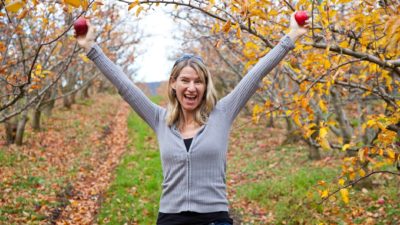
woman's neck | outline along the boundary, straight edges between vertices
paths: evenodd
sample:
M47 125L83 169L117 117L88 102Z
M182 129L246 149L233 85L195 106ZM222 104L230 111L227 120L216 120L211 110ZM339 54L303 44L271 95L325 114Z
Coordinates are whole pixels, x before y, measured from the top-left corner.
M195 118L194 114L184 114L182 119L180 120L179 129L181 135L183 139L193 138L197 133L199 130L201 126L195 119Z
M190 127L192 126L196 127L200 125L195 121L195 114L191 112L183 111L183 117L181 121L180 119L180 128Z

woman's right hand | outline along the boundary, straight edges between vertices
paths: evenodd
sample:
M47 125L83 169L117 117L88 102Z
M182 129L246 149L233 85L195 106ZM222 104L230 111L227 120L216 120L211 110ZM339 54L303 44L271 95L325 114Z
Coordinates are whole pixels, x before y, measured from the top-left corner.
M87 19L88 31L85 35L80 35L76 37L78 44L80 47L84 48L86 53L88 53L95 43L95 37L96 39L94 27L92 26L88 20Z

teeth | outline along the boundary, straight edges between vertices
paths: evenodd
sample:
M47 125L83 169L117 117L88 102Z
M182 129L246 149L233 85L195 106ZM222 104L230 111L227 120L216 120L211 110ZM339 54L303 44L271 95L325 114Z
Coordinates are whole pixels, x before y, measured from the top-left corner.
M193 100L197 97L195 96L187 96L185 95L186 98Z

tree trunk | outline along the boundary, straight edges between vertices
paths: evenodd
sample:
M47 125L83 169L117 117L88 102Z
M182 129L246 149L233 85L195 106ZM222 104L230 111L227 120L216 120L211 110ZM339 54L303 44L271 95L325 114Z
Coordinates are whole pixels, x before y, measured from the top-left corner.
M75 104L76 102L76 92L73 92L70 96L70 100L71 104Z
M71 109L71 105L72 105L70 101L68 96L64 96L63 99L63 106L68 109Z
M32 129L35 131L39 131L41 129L40 126L41 112L42 114L41 109L41 107L39 107L35 109L33 114L32 123Z
M7 121L4 123L5 127L6 137L6 141L8 145L11 144L12 144L16 141L15 140L17 129L17 123L13 118L11 121Z
M50 98L49 102L44 106L44 114L49 117L50 117L52 113L52 109L54 108L56 100L57 94L58 84L55 84L52 89L51 91Z
M89 94L89 87L92 86L88 84L88 85L83 88L81 92L81 94L82 98L87 99L90 97Z
M275 127L273 114L271 112L269 116L269 121L267 123L267 127L274 128Z
M97 93L102 93L106 91L106 86L105 81L101 78L99 79L98 80L98 84Z
M337 117L338 122L340 126L341 134L343 138L343 144L350 144L353 131L353 130L347 118L346 114L342 108L341 106L342 104L338 91L332 87L331 91L332 101L334 106L334 110Z
M28 112L26 109L23 113L21 118L18 123L16 135L15 143L20 146L23 142L23 137L26 123L28 119Z
M312 146L310 146L309 151L308 159L309 158L311 160L320 160L321 158L320 152L319 148Z
M298 129L296 129L293 121L290 117L286 116L285 115L285 120L287 125L286 129L287 131L286 138L283 142L283 145L288 144L293 144L299 142L301 139L301 135L298 131Z

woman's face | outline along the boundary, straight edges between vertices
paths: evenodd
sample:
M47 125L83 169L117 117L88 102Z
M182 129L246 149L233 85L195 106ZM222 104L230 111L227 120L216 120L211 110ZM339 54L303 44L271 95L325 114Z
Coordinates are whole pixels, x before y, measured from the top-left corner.
M190 66L185 66L181 71L177 78L172 83L172 87L176 92L176 96L183 110L189 112L194 110L200 105L203 98L206 87L205 83L202 81L196 71Z

